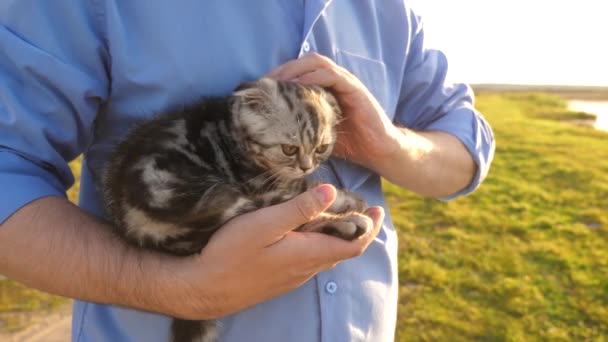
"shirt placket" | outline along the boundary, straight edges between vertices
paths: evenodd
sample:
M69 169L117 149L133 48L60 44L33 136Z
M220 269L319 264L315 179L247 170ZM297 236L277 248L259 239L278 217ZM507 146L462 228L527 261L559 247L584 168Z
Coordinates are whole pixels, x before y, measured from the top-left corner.
M316 51L316 47L314 45L314 40L312 36L313 29L315 24L327 6L329 6L332 0L305 0L305 15L303 31L303 37L300 50L298 57L301 57L306 54L312 51Z
M340 280L336 276L337 274L331 270L329 270L315 276L319 306L320 332L320 341L332 341L332 336L336 333L331 331L332 327L339 323L336 320L336 308L339 307L340 293ZM317 51L313 34L315 24L323 13L327 6L329 6L332 0L307 0L305 7L305 19L303 33L303 39L298 57ZM340 183L335 174L336 177L333 183Z

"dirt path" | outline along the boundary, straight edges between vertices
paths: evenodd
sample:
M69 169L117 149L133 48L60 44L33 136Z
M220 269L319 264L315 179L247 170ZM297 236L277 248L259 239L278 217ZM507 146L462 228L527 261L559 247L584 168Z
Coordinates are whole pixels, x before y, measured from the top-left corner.
M69 342L71 334L71 302L55 310L51 313L38 313L33 315L31 325L26 329L13 334L0 334L0 341L5 342Z

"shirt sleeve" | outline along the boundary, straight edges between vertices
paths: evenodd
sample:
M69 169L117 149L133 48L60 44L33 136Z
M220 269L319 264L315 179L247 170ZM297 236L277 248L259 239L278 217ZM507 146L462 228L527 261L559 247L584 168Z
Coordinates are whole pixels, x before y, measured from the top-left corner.
M477 166L477 172L472 182L464 189L456 193L440 199L447 200L467 194L475 190L487 175L494 154L495 144L492 130L489 124L474 107L474 95L471 88L464 84L451 84L446 81L448 62L444 54L440 51L425 48L423 26L420 18L410 11L408 15L411 32L411 43L407 52L406 62L400 97L396 111L395 124L415 130L444 131L458 138L464 145L472 157Z
M67 163L79 155L90 141L94 119L99 106L108 95L105 50L100 26L102 14L87 1L71 1L22 0L1 2L0 7L0 190L0 223L25 204L45 196L65 196L65 191L73 184L73 177Z

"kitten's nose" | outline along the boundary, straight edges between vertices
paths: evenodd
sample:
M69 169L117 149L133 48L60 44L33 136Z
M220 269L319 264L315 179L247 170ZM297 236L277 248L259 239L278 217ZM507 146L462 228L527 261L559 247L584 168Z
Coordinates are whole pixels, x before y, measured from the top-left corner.
M309 157L304 155L300 155L298 159L299 163L298 163L300 168L303 172L307 172L309 170L313 167L313 163L312 158Z

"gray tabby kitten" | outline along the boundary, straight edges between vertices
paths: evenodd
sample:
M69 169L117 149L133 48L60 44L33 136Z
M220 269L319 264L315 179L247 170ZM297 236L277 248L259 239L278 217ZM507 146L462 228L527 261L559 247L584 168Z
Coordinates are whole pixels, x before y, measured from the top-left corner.
M231 96L206 99L186 109L161 115L135 127L116 148L105 167L102 180L106 210L119 235L135 246L178 255L198 254L215 231L229 220L244 213L289 200L313 186L305 178L330 156L336 140L336 126L341 113L336 100L331 93L319 87L265 79L256 82L241 84ZM318 218L298 228L298 230L321 232L348 240L356 239L371 229L371 220L362 214L367 205L358 195L339 189L337 199L327 211ZM219 331L216 321L193 321L174 319L172 329L172 342L216 341Z

